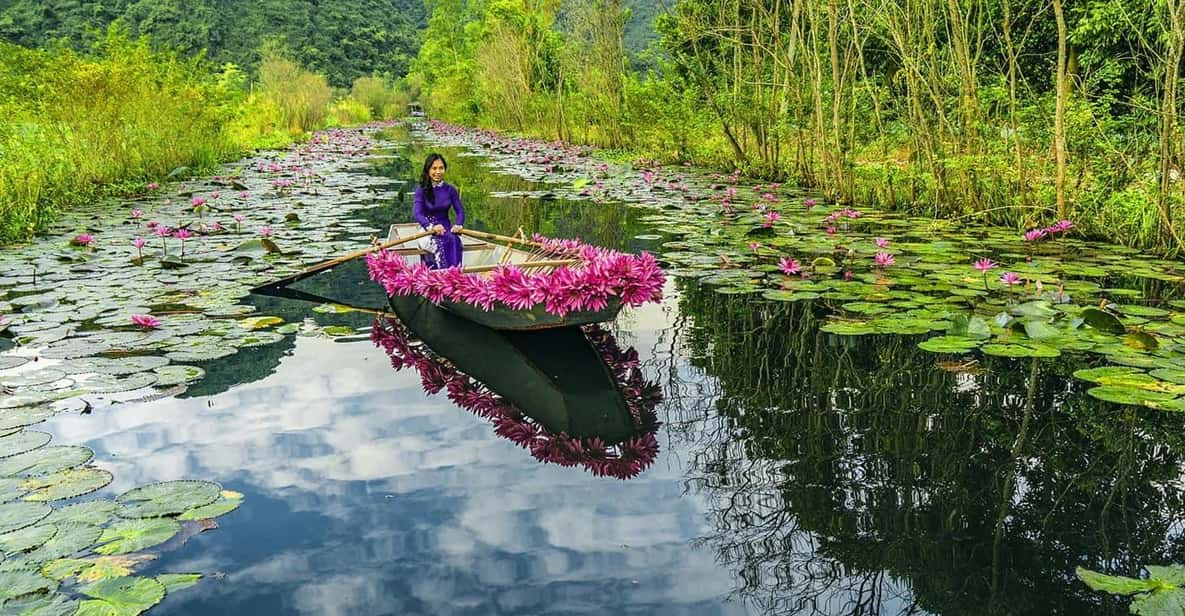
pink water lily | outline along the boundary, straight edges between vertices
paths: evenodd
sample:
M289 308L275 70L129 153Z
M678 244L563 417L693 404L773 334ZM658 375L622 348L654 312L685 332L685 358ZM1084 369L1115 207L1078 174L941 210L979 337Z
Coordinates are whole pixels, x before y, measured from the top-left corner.
M270 238L273 232L270 226L265 225L258 229L258 235L262 238Z
M153 182L152 182L147 185L148 190L153 191L157 191L160 187L159 183Z
M131 214L132 218L138 220L143 216L143 211L139 209L132 209Z
M977 260L973 263L973 267L977 270L985 273L990 270L998 267L998 264L987 258L982 258Z
M215 199L215 200L219 199L221 195L219 191L214 191L209 194L210 199Z
M206 203L206 199L200 196L196 196L191 199L191 206L195 208L202 206Z
M1045 229L1033 229L1024 233L1023 237L1025 242L1034 242L1046 237L1047 233Z
M137 237L131 242L137 251L137 259L141 260L143 259L142 252L143 247L146 245L146 241L143 238Z
M883 252L877 252L874 257L875 264L879 267L886 267L895 264L895 258L891 253Z
M875 238L875 243L878 248L888 248L890 244L890 240L882 237Z
M211 222L210 229L214 232L220 232L224 230L224 227L216 220Z
M249 192L244 190L245 191L242 191L238 194L239 198L245 200L249 198L250 194Z
M810 198L804 199L804 205L808 210L812 208L816 207L817 203L816 199Z
M754 241L749 241L748 244L748 248L752 251L757 252L761 247L761 243Z
M782 217L779 213L775 211L770 211L765 214L763 224L763 228L771 228L775 222L776 222Z
M1012 272L1006 272L999 277L1000 282L1011 286L1012 285L1020 284L1022 280L1016 273Z
M136 314L130 316L132 324L143 329L158 329L162 324L160 320L149 315Z
M178 239L183 241L190 238L194 237L194 233L185 228L182 228L175 231L174 236Z
M90 234L83 233L76 236L70 241L71 245L82 247L91 247L95 241L95 237Z
M800 273L802 268L800 264L796 259L784 257L779 260L779 270L787 276L794 275Z

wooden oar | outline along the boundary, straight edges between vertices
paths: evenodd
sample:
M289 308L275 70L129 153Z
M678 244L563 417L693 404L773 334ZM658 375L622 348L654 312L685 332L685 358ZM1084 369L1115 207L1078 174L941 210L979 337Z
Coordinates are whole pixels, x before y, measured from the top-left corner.
M518 238L490 233L471 230L463 227L459 234L489 241L515 243L535 247L542 247L542 244Z
M433 235L433 231L426 231L406 237L394 240L321 263L294 275L262 285L251 291L257 293L264 289L286 286L314 275L320 272L375 252Z

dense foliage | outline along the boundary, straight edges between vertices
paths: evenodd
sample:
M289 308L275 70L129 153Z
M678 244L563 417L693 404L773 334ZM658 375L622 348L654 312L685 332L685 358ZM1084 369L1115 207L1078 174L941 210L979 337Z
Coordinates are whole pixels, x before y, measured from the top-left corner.
M839 202L869 201L937 215L1024 226L1051 215L1074 218L1085 233L1177 253L1185 244L1175 222L1184 213L1179 179L1182 153L1177 90L1185 41L1185 6L1178 0L1088 0L1072 3L1038 0L809 0L677 0L655 22L662 39L657 69L630 56L627 35L636 26L624 1L620 0L442 0L436 2L410 79L435 114L450 119L600 145L667 160L689 159L770 178L795 180Z
M27 47L39 47L50 41L61 41L78 50L85 50L102 35L108 25L118 22L134 35L149 35L159 49L170 49L189 56L203 51L216 64L230 63L252 70L262 61L261 43L286 50L288 55L303 65L326 76L332 85L346 88L357 78L375 73L391 78L403 76L418 47L417 31L424 23L424 3L420 0L337 0L328 3L311 0L269 0L232 2L225 0L104 0L82 3L70 0L16 0L0 4L0 38Z

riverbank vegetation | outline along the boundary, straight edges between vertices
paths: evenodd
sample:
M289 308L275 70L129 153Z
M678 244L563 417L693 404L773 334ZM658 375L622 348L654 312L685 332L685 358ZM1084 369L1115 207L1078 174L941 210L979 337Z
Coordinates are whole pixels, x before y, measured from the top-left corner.
M439 0L434 7L407 85L439 118L587 144L666 161L690 160L767 179L796 182L838 203L869 203L966 221L1024 227L1071 217L1084 234L1173 254L1185 247L1181 178L1182 136L1177 88L1185 46L1185 4L1176 0L1089 0L1072 4L1039 0L814 0L807 2L745 2L738 0L679 0L654 21L662 40L644 57L626 52L631 10L625 0L501 0Z
M0 42L0 143L0 242L21 239L46 226L62 208L81 207L103 195L143 193L150 184L208 169L252 149L284 146L325 125L349 125L395 115L400 101L381 78L359 77L353 90L335 94L326 77L278 54L263 59L255 79L231 63L217 68L199 57L186 59L176 52L156 49L148 39L132 39L118 30L111 30L91 53L83 54L61 47L51 50L36 50Z

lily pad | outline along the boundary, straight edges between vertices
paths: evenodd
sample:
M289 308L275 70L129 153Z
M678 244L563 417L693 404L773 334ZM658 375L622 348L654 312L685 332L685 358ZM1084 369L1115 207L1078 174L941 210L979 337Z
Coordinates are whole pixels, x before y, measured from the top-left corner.
M151 386L157 382L157 374L148 372L138 372L125 377L119 377L106 374L98 374L89 378L81 384L86 390L95 393L119 393L132 391Z
M1101 331L1117 335L1122 335L1126 333L1126 328L1118 318L1111 314L1095 308L1084 308L1080 315L1087 325Z
M256 317L251 317L237 321L239 327L250 330L261 329L283 324L284 320L282 318L273 316L260 316Z
M86 464L93 458L94 454L89 448L78 446L55 445L44 447L21 454L0 460L0 476L19 475L25 477L31 477L55 473L70 468Z
M197 520L213 518L221 516L236 510L242 503L243 495L238 493L223 491L221 496L214 502L204 506L194 508L186 511L177 517L180 520Z
M1107 385L1088 389L1088 394L1098 399L1125 405L1147 406L1156 403L1167 402L1173 400L1175 396L1169 393L1151 391L1134 387Z
M50 514L52 508L42 503L22 502L0 503L0 533L6 533L18 530L34 525Z
M118 506L115 502L108 500L93 500L74 504L54 510L46 520L47 523L54 523L62 525L77 524L87 524L97 526L103 525L113 517Z
M61 522L56 522L58 531L53 538L40 547L22 556L27 562L40 563L74 555L92 546L102 533L102 529L97 526L79 523L73 524L65 524Z
M203 575L195 573L188 573L184 574L163 574L159 575L154 578L166 588L166 594L170 594L177 591L194 586L200 581Z
M117 513L123 518L152 518L179 514L190 509L207 505L215 501L219 496L221 489L217 484L205 481L187 480L178 480L152 484L132 489L118 496L115 501L121 505Z
M19 428L39 423L57 414L51 407L31 406L9 408L0 406L0 430L5 430L13 428Z
M155 579L140 577L123 577L103 580L80 588L79 592L94 599L82 601L76 616L134 616L149 610L163 599L166 593L165 585Z
M30 501L46 502L73 498L94 492L108 485L113 479L112 474L106 470L88 467L74 469L67 469L53 474L28 480L21 486L30 492L23 499Z
M979 341L963 337L953 336L938 336L929 339L918 344L918 347L926 351L937 353L947 353L956 354L968 352L978 347L980 343Z
M1121 366L1107 366L1103 367L1090 369L1082 369L1074 372L1073 376L1078 379L1099 384L1106 384L1107 381L1117 378L1138 374L1143 374L1143 371L1137 368Z
M8 436L0 437L0 458L5 458L37 449L44 446L49 443L52 437L49 433L37 431L22 430Z
M170 518L123 520L104 530L98 540L99 545L93 551L106 555L134 553L158 545L172 538L182 528L178 522Z
M981 346L981 351L988 355L1015 358L1054 358L1060 356L1060 352L1054 348L1042 345L1029 345L992 343Z
M194 366L176 365L170 365L153 370L157 377L156 387L168 387L196 382L205 376L205 370Z
M51 524L39 524L0 535L0 552L10 556L16 554L29 551L38 548L54 537L57 533L57 527Z
M8 571L0 571L0 599L6 600L13 599L26 595L50 592L57 589L58 583L43 576L37 571L32 569L19 569Z

